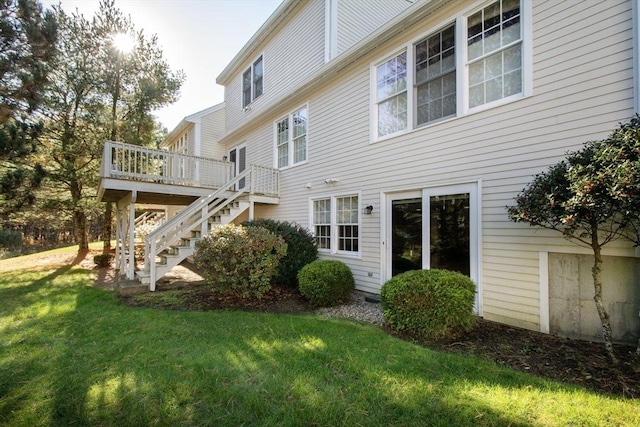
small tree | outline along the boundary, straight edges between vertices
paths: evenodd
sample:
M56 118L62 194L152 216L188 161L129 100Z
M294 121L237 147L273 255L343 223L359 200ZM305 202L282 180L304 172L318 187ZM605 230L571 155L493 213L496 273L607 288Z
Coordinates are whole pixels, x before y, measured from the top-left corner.
M536 175L534 179L516 198L516 205L507 208L511 220L558 231L566 238L576 244L590 247L594 255L592 274L595 294L594 301L600 318L605 348L612 362L618 363L613 349L610 319L602 300L602 247L618 238L627 238L638 244L640 181L640 122L637 117L627 124L623 124L604 140L587 142L581 150L567 153L566 159L550 167L547 172Z

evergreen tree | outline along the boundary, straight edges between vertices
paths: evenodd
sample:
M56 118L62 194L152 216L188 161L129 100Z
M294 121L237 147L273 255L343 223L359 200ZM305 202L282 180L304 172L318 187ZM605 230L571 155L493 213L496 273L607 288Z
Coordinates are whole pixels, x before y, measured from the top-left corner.
M4 214L19 209L24 204L33 202L32 190L40 184L44 176L44 168L38 163L27 165L24 159L35 152L37 147L37 140L43 129L42 123L37 114L47 82L51 61L55 52L55 43L57 32L56 19L51 11L43 12L41 5L35 0L1 0L0 5L0 138L0 192L2 196L2 210Z

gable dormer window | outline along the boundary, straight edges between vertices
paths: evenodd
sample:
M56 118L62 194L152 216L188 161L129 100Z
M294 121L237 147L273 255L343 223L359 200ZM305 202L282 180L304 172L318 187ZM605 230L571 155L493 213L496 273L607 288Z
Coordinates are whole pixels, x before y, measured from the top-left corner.
M242 106L243 108L247 106L263 93L263 59L261 55L242 75Z

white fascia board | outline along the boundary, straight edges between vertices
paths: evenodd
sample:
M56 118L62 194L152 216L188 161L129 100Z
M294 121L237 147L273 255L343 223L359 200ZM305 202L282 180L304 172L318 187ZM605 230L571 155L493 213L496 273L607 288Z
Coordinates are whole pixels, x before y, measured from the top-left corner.
M320 68L298 86L283 94L254 115L251 120L244 123L222 137L219 142L223 144L230 140L238 137L245 133L251 126L267 118L283 104L298 102L297 100L307 98L314 89L321 86L338 75L344 69L386 42L422 20L437 9L454 0L425 0L414 3L378 29Z

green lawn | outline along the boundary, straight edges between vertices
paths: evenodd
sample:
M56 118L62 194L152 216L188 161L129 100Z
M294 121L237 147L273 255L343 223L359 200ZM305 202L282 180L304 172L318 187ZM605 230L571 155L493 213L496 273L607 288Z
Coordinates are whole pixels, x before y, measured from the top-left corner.
M475 358L438 353L389 336L375 326L317 317L234 312L184 312L134 308L121 305L111 292L93 288L90 272L78 267L43 267L10 271L11 260L6 260L0 276L0 425L36 426L41 425L183 425L352 426L493 425L536 426L561 425L640 425L639 401L612 398L508 370Z

